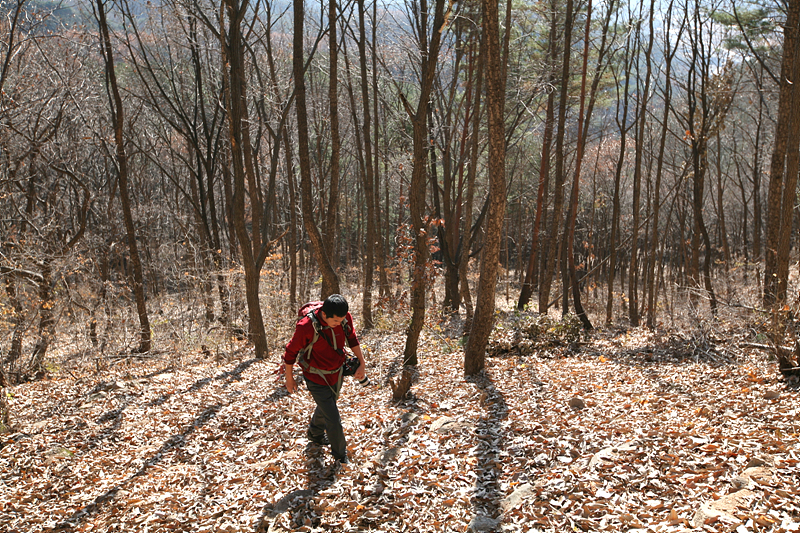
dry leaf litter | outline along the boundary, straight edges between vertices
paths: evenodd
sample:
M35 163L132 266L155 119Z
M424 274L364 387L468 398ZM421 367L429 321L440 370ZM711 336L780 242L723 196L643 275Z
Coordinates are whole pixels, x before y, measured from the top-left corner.
M488 358L485 376L464 380L457 340L428 332L421 342L419 375L406 402L392 404L388 375L397 368L404 346L403 335L363 337L372 384L365 388L348 379L339 401L352 462L336 470L327 449L309 443L304 436L313 401L305 390L290 397L273 374L279 354L266 361L245 358L220 365L197 361L170 368L119 365L101 375L43 381L15 387L11 404L16 432L0 436L0 531L5 533L70 532L164 532L319 531L342 532L586 531L681 532L687 531L800 532L798 392L786 389L774 365L757 352L726 360L679 353L639 332L595 338L589 343ZM492 342L503 344L502 330Z

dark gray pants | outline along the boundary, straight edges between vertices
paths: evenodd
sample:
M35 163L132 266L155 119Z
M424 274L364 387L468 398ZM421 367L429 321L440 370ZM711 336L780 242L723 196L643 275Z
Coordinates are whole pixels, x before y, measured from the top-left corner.
M337 403L337 397L334 391L338 394L338 386L334 387L317 384L306 379L306 385L316 404L315 410L310 421L309 433L312 438L321 438L323 434L327 433L334 459L343 459L346 455L346 442Z

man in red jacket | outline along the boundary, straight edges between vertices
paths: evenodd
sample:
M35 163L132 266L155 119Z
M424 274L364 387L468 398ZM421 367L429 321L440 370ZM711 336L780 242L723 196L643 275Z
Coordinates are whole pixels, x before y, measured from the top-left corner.
M332 453L337 465L348 463L346 451L346 442L337 403L338 396L342 382L342 367L345 361L344 347L345 341L359 361L360 365L355 374L357 381L365 378L365 363L357 336L352 326L352 317L348 311L349 307L344 297L338 294L333 294L326 299L320 308L312 312L313 316L305 316L297 322L294 335L287 345L283 356L285 377L287 389L290 394L298 389L293 373L293 365L297 362L298 356L313 342L305 364L301 364L305 383L316 404L316 408L311 418L307 436L311 441L321 445L330 444ZM317 329L315 333L315 318Z

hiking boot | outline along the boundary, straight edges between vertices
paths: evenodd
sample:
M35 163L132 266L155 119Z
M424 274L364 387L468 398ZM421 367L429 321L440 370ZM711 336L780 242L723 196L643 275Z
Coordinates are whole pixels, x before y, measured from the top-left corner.
M346 455L343 458L335 460L333 466L333 472L339 472L344 466L345 465L351 463Z
M330 444L329 440L326 434L324 433L320 436L315 436L308 432L307 431L307 436L308 440L315 444L322 446L325 446Z

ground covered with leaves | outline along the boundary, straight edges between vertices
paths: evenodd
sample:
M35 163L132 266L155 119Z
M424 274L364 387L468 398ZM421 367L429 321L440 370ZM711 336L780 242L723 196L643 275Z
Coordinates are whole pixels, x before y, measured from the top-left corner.
M314 401L304 389L290 397L274 376L279 353L268 361L254 360L244 350L238 359L213 359L187 354L177 359L119 362L100 373L60 372L43 381L14 387L11 401L13 432L0 436L0 528L1 532L336 531L436 532L491 531L800 532L799 392L782 381L775 366L762 352L733 349L735 338L712 341L646 333L638 330L594 333L592 337L538 346L514 327L497 331L484 377L463 379L460 344L443 329L429 329L421 343L419 374L406 401L393 403L388 380L399 368L404 336L369 334L362 339L369 362L370 387L347 381L340 402L351 462L337 471L327 449L309 443L304 436Z

